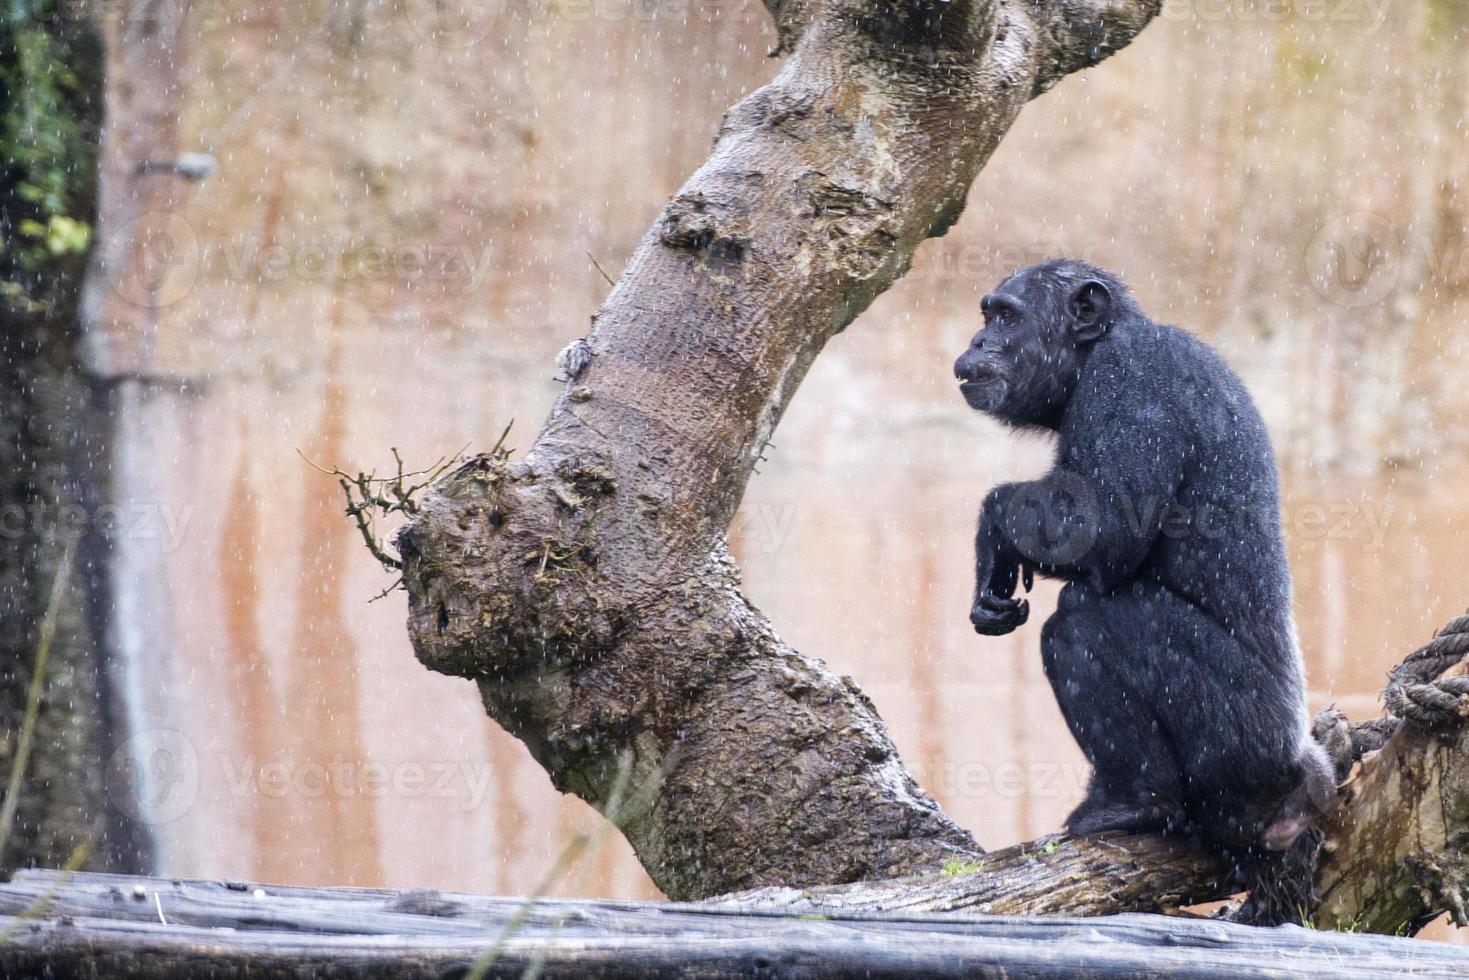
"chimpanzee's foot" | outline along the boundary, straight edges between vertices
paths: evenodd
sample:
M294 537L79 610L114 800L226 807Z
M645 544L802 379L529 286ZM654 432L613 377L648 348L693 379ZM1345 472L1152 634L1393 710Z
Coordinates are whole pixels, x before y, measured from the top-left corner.
M1101 798L1089 794L1088 798L1073 811L1066 821L1066 831L1075 836L1089 836L1111 831L1141 832L1166 830L1176 808L1153 802L1143 802Z

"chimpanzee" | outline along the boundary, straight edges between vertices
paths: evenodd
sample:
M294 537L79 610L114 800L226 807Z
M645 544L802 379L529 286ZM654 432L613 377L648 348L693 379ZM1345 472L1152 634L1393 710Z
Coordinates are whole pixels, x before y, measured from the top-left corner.
M953 368L968 405L1017 428L1053 431L1058 437L1054 469L1040 480L997 486L984 500L976 543L977 588L970 619L981 635L1005 635L1027 621L1028 603L1014 594L1021 579L1029 590L1034 573L1065 580L1057 610L1041 631L1044 667L1069 727L1093 768L1087 794L1066 821L1069 832L1174 830L1196 835L1234 852L1288 849L1335 792L1332 767L1307 730L1302 665L1290 608L1291 586L1281 532L1275 462L1266 429L1242 382L1208 346L1177 328L1152 323L1117 277L1079 261L1057 259L1017 271L981 302L985 325Z

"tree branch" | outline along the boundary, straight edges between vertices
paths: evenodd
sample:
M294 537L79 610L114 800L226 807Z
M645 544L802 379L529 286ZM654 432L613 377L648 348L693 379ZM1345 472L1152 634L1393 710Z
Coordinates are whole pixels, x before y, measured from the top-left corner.
M1324 838L1317 863L1287 870L1305 875L1303 908L1249 908L1252 919L1302 918L1318 928L1409 935L1445 912L1465 926L1469 887L1469 683L1469 616L1459 617L1393 671L1385 699L1396 713L1351 727L1334 708L1320 714L1316 734L1341 761L1343 779L1338 812L1323 816ZM975 910L994 913L1108 915L1128 911L1168 910L1228 897L1239 888L1228 865L1185 842L1150 836L1114 836L1095 839L1046 838L992 854L943 874L813 889L764 889L727 897L730 907L833 914ZM1392 692L1411 689L1411 706ZM1329 736L1346 731L1346 742Z
M1042 7L1039 28L1048 41L1048 53L1043 57L1035 79L1033 95L1039 95L1048 90L1068 74L1093 66L1128 45L1161 10L1164 0L1058 0Z
M1238 889L1228 862L1182 840L1153 836L1112 836L1099 838L1072 838L1056 835L997 851L967 862L951 862L936 874L813 888L767 888L725 896L715 904L740 910L842 915L966 911L1010 915L1071 915L1102 916L1141 910L1171 910L1227 898Z
M1409 934L1446 911L1458 926L1469 925L1466 903L1469 899L1469 729L1469 663L1461 652L1441 675L1432 675L1417 684L1416 700L1395 702L1407 715L1381 749L1367 755L1343 789L1343 813L1328 826L1328 838L1317 877L1318 905L1312 919L1323 927ZM1469 617L1463 617L1448 626L1435 641L1452 640L1454 649L1469 649ZM1397 676L1390 682L1387 700L1392 707ZM1437 717L1424 705L1437 705Z

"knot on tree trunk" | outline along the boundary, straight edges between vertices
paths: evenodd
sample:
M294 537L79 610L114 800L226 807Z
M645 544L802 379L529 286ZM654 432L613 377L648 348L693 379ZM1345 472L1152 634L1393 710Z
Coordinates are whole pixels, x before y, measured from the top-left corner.
M467 461L426 494L419 511L397 537L409 603L409 628L420 661L435 671L472 678L499 677L588 661L612 645L624 626L625 604L598 570L597 514L615 489L609 469L595 457L546 469L485 454Z
M740 209L727 201L721 203L703 192L679 195L665 208L659 240L666 246L698 254L712 274L733 273L743 260L750 246L750 233Z

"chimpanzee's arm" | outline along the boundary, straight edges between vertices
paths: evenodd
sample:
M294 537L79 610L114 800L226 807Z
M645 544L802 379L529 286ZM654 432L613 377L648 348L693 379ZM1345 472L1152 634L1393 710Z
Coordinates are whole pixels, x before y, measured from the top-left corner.
M1013 598L1016 585L1023 574L1028 592L1034 568L1006 540L996 519L995 498L1015 485L1004 485L990 492L982 508L975 543L975 596L971 612L971 621L977 631L987 635L1002 635L1012 631L1027 620L1029 608L1026 600Z
M1084 578L1101 591L1109 591L1130 580L1153 549L1181 485L1188 452L1185 433L1165 420L1166 409L1157 402L1128 406L1120 401L1097 413L1100 423L1079 419L1063 433L1057 468L1037 481L1000 485L986 497L976 543L977 591L970 618L978 632L993 635L1008 633L1026 621L1029 605L1012 597L1018 576L1036 571L1062 579Z
M1154 550L1164 526L1175 510L1197 440L1184 422L1191 414L1165 397L1149 397L1140 392L1113 391L1111 408L1063 437L1060 466L1046 479L1056 481L1067 471L1081 478L1074 481L1091 512L1081 516L1082 526L1096 531L1088 549L1078 547L1086 541L1072 542L1075 555L1061 556L1054 573L1068 578L1084 576L1101 591L1111 590L1132 579Z
M996 527L1005 544L1046 575L1067 579L1084 578L1101 591L1109 591L1132 579L1154 548L1163 526L1175 507L1189 453L1187 437L1162 403L1125 405L1121 400L1095 422L1078 424L1063 434L1057 468L1040 480L1000 487L993 502Z

